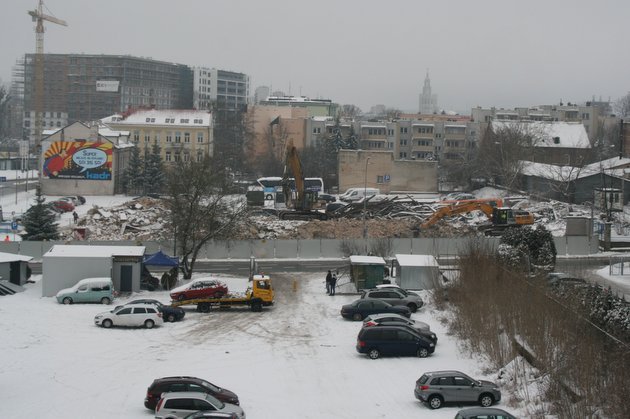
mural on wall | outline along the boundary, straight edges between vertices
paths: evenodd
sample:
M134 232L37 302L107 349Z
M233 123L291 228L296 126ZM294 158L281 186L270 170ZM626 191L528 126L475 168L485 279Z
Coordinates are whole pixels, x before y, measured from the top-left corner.
M112 156L113 144L106 142L92 142L85 140L70 141L58 141L52 142L44 154L43 172L43 176L52 179L74 179L97 180L111 180L112 176Z

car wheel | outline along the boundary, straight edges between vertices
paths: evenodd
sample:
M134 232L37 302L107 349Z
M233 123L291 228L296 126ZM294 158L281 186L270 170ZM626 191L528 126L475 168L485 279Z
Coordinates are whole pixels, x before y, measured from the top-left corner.
M352 316L353 320L358 321L362 320L362 315L360 313L356 313Z
M176 318L174 314L170 314L166 316L166 321L169 322L175 322Z
M73 303L73 300L69 297L65 297L62 301L64 305L68 305Z
M429 351L425 348L419 348L417 352L417 356L420 358L424 358L428 357L429 353Z
M100 300L101 304L107 305L111 303L111 302L110 298L106 297L104 297Z
M368 353L369 358L375 360L373 359L378 359L380 355L380 353L378 349L370 349Z
M102 326L105 328L111 328L113 326L113 322L111 320L107 319L106 319L102 322Z
M209 303L199 303L197 307L197 310L203 313L207 313L211 311L210 310L211 307Z
M148 329L152 329L153 328L155 324L153 320L152 320L149 319L144 322L144 327Z
M490 394L485 393L480 396L479 400L479 404L483 407L490 407L494 403L494 399L492 395Z
M441 397L437 395L433 395L429 397L428 402L429 405L431 409L438 409L442 407L443 401Z
M256 301L251 304L251 310L254 312L261 312L262 310L262 304L260 301Z
M416 304L412 303L411 303L407 306L411 312L414 313L416 312L418 308Z
M185 298L184 294L180 294L179 296L178 294L177 300L179 301L183 301Z

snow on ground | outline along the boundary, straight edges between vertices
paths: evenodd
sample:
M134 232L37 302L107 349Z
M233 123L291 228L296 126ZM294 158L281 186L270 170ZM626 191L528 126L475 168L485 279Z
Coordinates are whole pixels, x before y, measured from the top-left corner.
M462 406L449 406L433 412L415 399L413 393L415 381L427 370L458 369L476 378L496 380L498 374L483 375L484 365L458 350L457 340L447 334L437 312L428 304L411 317L429 323L439 338L435 353L427 358L386 358L371 360L355 351L355 345L360 323L343 320L339 312L341 306L356 299L357 295L326 296L323 274L278 273L273 276L277 304L258 313L236 308L206 314L198 313L189 306L184 321L152 329L102 329L93 324L93 315L129 300L121 297L112 306L92 305L61 305L53 298L41 298L40 276L20 294L0 298L0 328L3 336L0 347L4 362L0 368L0 417L24 417L149 418L154 415L142 405L146 390L154 378L181 374L201 377L236 392L249 418L396 418L409 417L452 418ZM128 298L147 297L168 301L168 292L143 292ZM502 400L499 406L518 414Z

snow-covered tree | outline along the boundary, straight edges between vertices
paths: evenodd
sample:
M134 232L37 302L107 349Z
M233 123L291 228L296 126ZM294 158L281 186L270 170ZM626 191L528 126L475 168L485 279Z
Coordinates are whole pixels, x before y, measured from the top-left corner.
M46 199L42 195L39 185L36 190L35 204L28 209L23 218L22 223L26 232L22 239L30 241L38 241L59 240L59 235L54 213L44 203Z
M166 176L160 154L160 146L154 143L151 149L151 153L147 155L144 161L143 180L143 194L154 193L160 193L164 187Z
M132 150L129 163L123 174L123 181L124 189L127 194L137 194L142 193L144 181L144 163L139 150L137 144Z

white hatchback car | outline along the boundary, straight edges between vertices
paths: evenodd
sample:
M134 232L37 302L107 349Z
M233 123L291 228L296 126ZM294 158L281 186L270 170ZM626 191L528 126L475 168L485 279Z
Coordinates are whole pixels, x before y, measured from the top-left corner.
M209 413L214 413L218 412L231 414L238 419L246 419L245 413L240 406L222 402L209 394L197 392L165 392L162 396L157 405L155 411L155 419L180 419L197 412L203 411Z
M113 326L136 327L144 327L150 329L157 325L163 325L162 313L154 306L143 304L130 304L128 305L120 306L111 311L100 313L95 316L94 321L97 326L101 326L105 328L109 328Z

